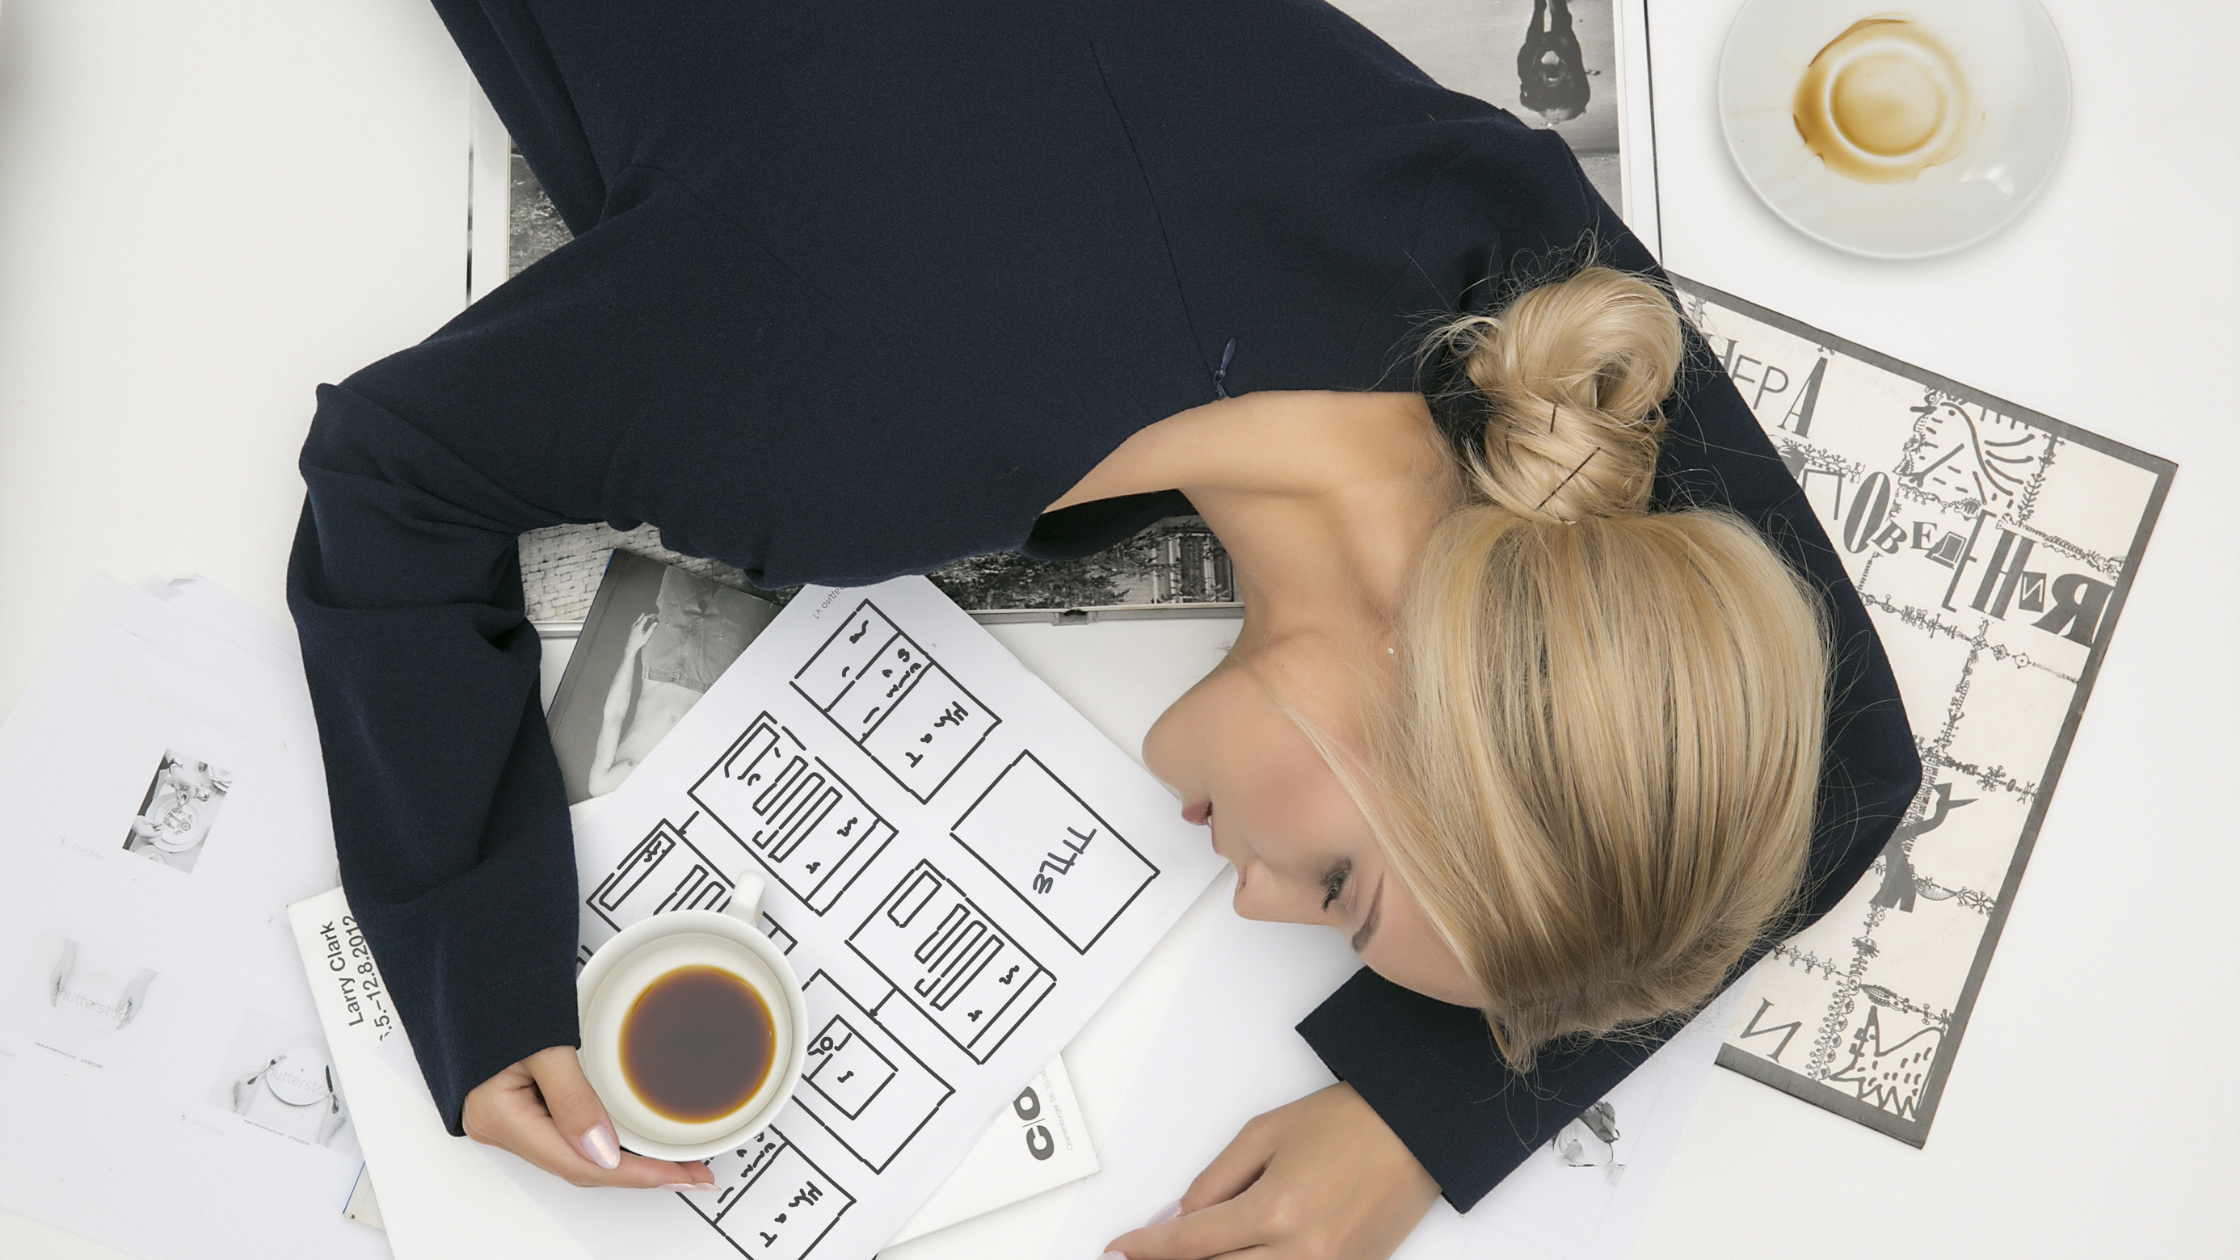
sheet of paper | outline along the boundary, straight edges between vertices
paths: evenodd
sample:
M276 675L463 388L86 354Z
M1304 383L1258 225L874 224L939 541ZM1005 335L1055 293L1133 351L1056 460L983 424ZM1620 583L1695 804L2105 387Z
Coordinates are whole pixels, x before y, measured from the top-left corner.
M1061 1055L1002 1108L951 1176L895 1234L888 1245L904 1242L1091 1174L1098 1169L1097 1158Z
M1082 1260L1175 1200L1249 1119L1333 1083L1333 1079L1293 1026L1360 966L1339 935L1323 928L1250 922L1226 914L1210 927L1120 1116L1100 1149L1101 1170L1084 1183L1050 1256L1052 1260ZM1722 998L1608 1096L1606 1114L1567 1128L1464 1217L1439 1200L1396 1255L1396 1260L1449 1260L1488 1256L1574 1260L1624 1256L1711 1067L1732 998Z
M621 729L622 713L603 714L611 690L642 671L653 643L636 652L625 640L646 614L657 618L656 640L664 632L698 644L718 675L768 626L778 606L729 590L689 570L667 566L648 557L617 551L600 579L582 628L569 650L564 678L547 700L547 724L577 811L587 812L600 796L579 796L590 785L610 793L628 774L593 785L587 777L604 722L614 722L617 746L646 745L631 755L641 761L665 736L666 727ZM1049 1114L1025 1126L1003 1109L963 1162L893 1240L902 1241L1078 1179L1095 1170L1094 1153L1084 1134L1075 1142L1079 1112L1061 1059L1054 1059L1021 1096ZM1037 1131L1058 1137L1048 1144L1027 1142ZM552 657L553 640L546 640L546 658ZM532 577L525 558L524 581ZM532 536L524 535L525 555Z
M712 1160L720 1195L622 1196L577 1190L500 1155L526 1191L594 1255L782 1259L867 1256L889 1240L1222 867L1200 831L1181 822L1172 797L922 578L854 590L809 589L797 596L618 791L576 819L585 956L626 924L669 907L726 905L734 873L757 868L769 878L763 925L787 952L807 991L813 1048L798 1095L767 1130Z
M0 1105L13 1139L0 1145L0 1203L148 1260L315 1251L325 1257L386 1257L384 1236L340 1215L360 1167L358 1117L331 1079L329 1053L283 918L288 902L336 882L316 736L291 635L201 581L132 592L98 580L87 588L47 657L0 729Z
M472 1143L446 1133L411 1052L409 1040L386 998L386 988L339 887L288 907L292 938L338 1071L356 1107L368 1168L378 1170L382 1191L399 1210L378 1215L399 1257L412 1260L458 1257L479 1260L587 1260L585 1251Z

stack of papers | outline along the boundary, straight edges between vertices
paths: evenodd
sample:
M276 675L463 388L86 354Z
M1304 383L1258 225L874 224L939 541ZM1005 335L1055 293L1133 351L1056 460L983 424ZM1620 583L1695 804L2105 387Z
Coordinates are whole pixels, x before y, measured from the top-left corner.
M288 929L286 905L337 883L317 737L292 632L200 579L130 590L99 580L89 586L0 731L0 1107L10 1134L0 1146L0 1205L147 1259L312 1253L331 1260L390 1255L384 1234L342 1216L361 1166L357 1117L334 1069Z
M317 735L293 633L201 579L131 589L92 582L0 730L0 1106L16 1139L0 1150L0 1205L147 1259L310 1252L327 1257L451 1254L584 1255L507 1173L511 1159L446 1135L339 889ZM1093 1171L1095 1162L1062 1061L1051 1059L896 1237L913 1237ZM374 1201L369 1157L390 1202L386 1221ZM1022 1133L1052 1133L1053 1142L1022 1143Z
M577 807L574 823L586 955L628 923L679 904L721 908L738 871L768 872L763 925L803 978L813 1028L802 1088L771 1125L710 1160L718 1194L630 1194L574 1188L503 1153L468 1147L442 1135L401 1027L339 889L292 905L289 914L338 1068L365 1112L365 1141L389 1234L401 1255L753 1257L757 1260L856 1255L1082 1175L1095 1164L1055 1054L1196 896L1220 865L1156 783L922 578L851 591L807 589L746 650L612 796Z

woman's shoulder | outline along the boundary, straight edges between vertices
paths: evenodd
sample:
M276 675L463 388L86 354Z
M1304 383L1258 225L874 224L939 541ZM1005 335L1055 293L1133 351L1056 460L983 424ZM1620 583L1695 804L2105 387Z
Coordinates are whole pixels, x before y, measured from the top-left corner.
M1321 390L1272 390L1224 398L1175 414L1137 431L1046 510L1056 511L1084 503L1172 489L1292 496L1331 494L1356 481L1391 474L1432 475L1445 466L1444 448L1437 443L1424 397L1416 393Z

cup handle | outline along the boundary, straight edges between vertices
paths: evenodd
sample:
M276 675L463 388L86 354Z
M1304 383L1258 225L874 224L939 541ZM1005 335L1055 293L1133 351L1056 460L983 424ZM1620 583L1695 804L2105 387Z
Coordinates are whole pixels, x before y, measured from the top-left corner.
M751 925L757 923L766 888L766 878L757 870L750 868L740 872L733 877L734 891L724 912Z

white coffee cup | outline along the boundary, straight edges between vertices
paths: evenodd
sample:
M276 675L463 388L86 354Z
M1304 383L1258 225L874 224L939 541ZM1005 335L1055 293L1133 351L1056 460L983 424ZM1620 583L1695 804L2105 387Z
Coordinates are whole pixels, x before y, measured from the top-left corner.
M670 1160L700 1159L735 1147L741 1139L763 1129L789 1101L798 1086L807 1049L808 1019L802 985L782 952L755 925L766 883L758 872L740 874L726 911L678 910L655 914L628 927L599 947L577 978L582 1047L578 1056L590 1084L606 1107L621 1146L640 1154ZM718 1119L693 1124L663 1116L636 1095L621 1068L621 1035L625 1016L650 985L675 969L692 966L712 966L740 979L762 998L772 1020L772 1062L760 1086L738 1108Z

